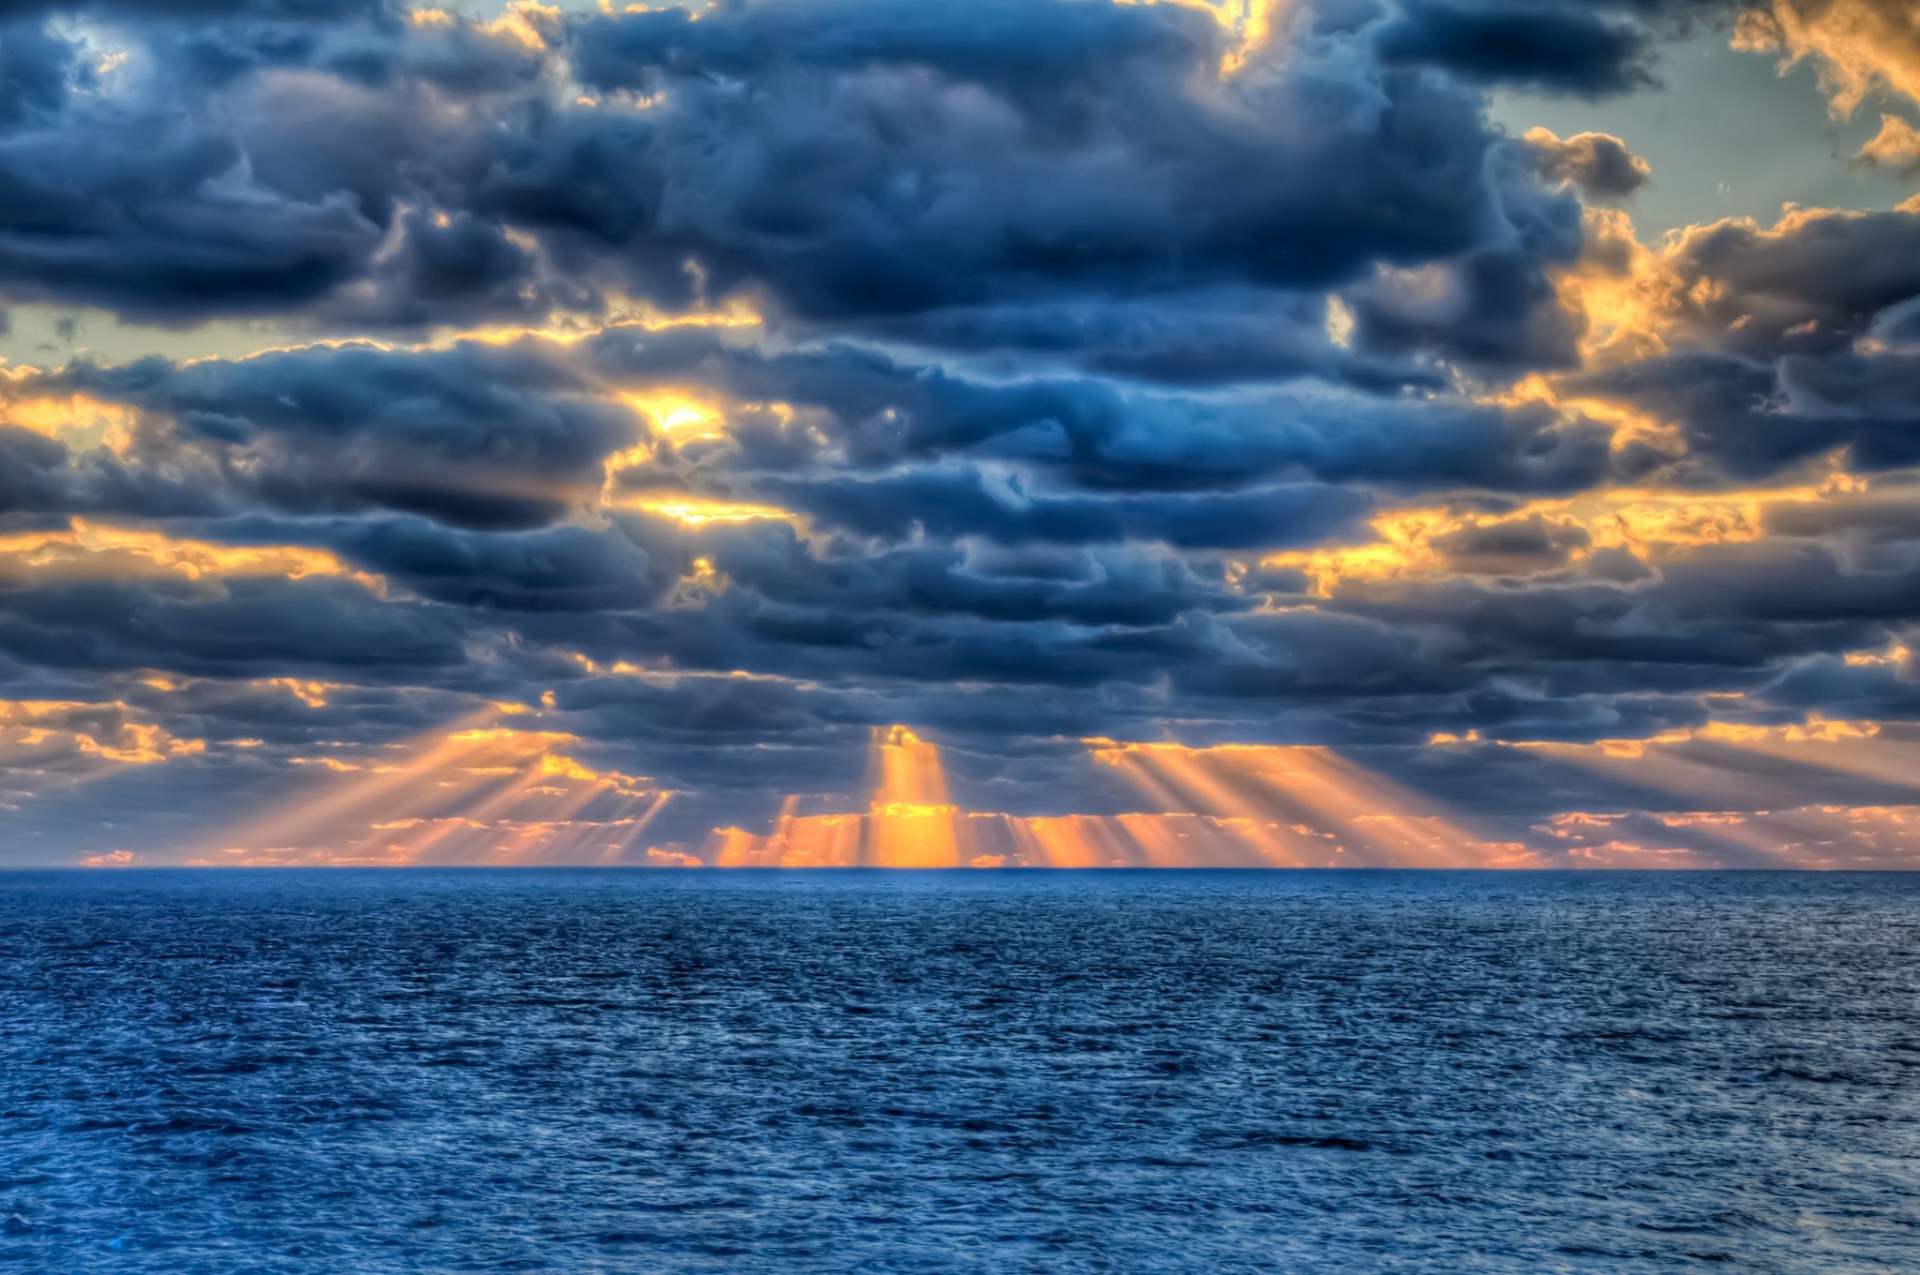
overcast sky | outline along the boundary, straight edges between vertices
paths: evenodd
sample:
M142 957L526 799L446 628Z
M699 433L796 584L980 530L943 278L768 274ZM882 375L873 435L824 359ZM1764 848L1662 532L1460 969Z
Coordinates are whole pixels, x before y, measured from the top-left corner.
M1920 23L1904 0L1303 0L1263 5L1042 0L762 0L687 7L407 7L378 0L104 0L0 9L0 864L800 863L1910 866L1920 849L1920 664Z

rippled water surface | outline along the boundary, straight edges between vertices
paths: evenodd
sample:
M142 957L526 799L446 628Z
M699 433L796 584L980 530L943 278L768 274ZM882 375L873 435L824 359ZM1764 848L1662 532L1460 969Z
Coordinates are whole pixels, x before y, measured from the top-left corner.
M0 875L0 1266L44 1272L754 1271L1655 1271L1709 1264L1745 1271L1920 1271L1920 878L1798 875L1167 874L171 873Z

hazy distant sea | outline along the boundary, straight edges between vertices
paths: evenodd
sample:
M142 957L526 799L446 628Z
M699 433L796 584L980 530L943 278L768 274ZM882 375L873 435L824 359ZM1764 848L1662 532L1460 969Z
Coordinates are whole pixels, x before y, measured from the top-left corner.
M1708 1264L1750 1272L1920 1271L1920 876L1335 873L725 874L451 872L0 874L0 1269L46 1272L881 1271L1670 1271Z

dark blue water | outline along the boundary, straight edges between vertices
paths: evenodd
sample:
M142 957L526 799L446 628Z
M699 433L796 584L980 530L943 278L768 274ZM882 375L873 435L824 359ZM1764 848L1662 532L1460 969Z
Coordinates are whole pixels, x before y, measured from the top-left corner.
M43 1272L860 1271L1654 1271L1704 1266L1763 1272L1920 1270L1920 878L1902 876L1341 874L6 874L0 886L0 1266Z

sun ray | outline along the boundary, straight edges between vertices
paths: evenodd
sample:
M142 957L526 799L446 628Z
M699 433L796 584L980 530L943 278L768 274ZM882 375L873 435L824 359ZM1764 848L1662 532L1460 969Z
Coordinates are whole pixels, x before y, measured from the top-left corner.
M1117 768L1157 809L1113 814L1018 815L965 810L954 803L939 748L903 726L873 730L867 769L873 798L866 812L798 815L798 798L788 797L766 835L731 826L714 830L701 849L700 860L726 867L1135 867L1463 866L1482 862L1508 845L1486 841L1410 791L1325 749L1264 747L1193 748L1089 741L1091 759Z
M557 748L577 742L572 735L491 725L507 709L496 704L391 750L398 760L385 764L348 762L326 755L328 779L317 790L217 836L216 851L236 862L285 860L433 864L602 861L608 847L597 840L615 828L629 846L669 796L638 777L593 769ZM597 802L606 802L615 812L602 818L578 818ZM648 811L636 821L626 818L643 801Z

